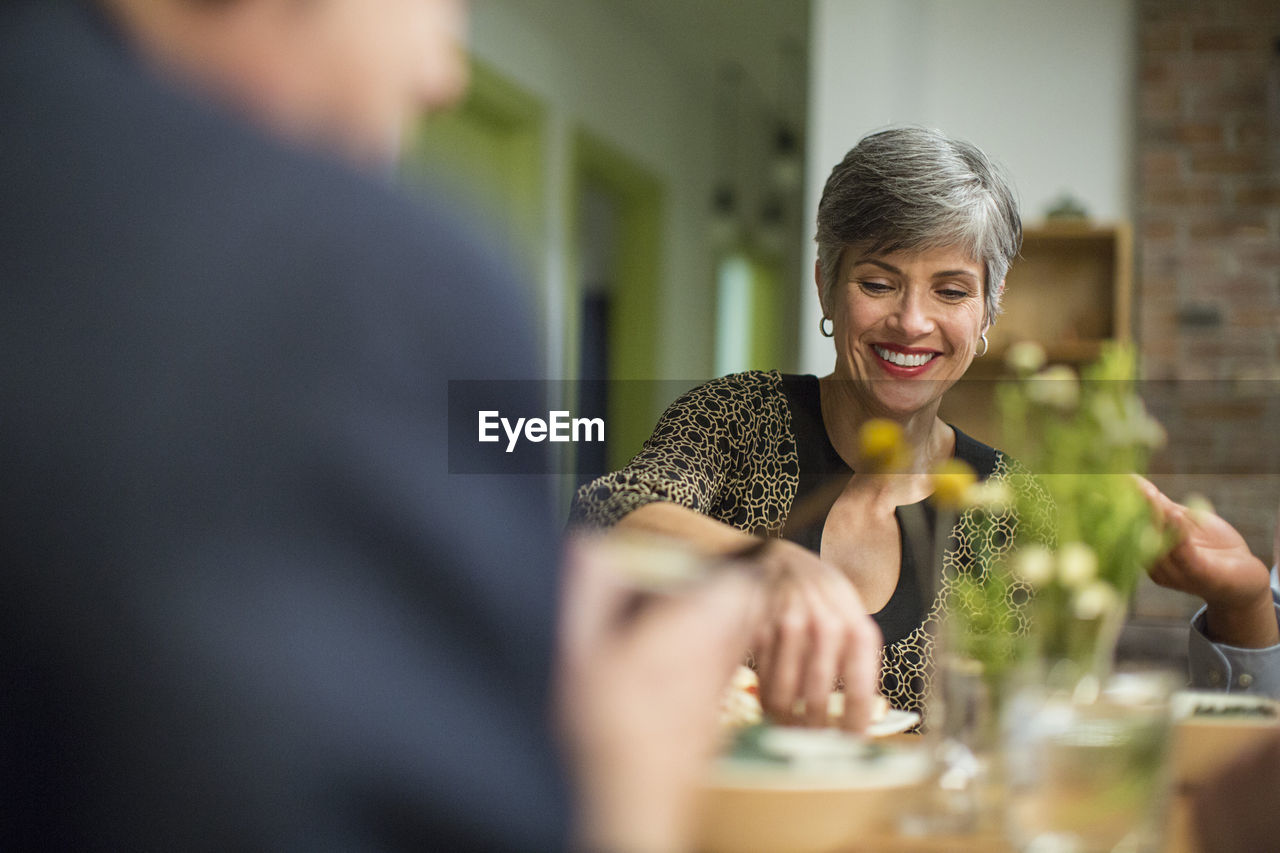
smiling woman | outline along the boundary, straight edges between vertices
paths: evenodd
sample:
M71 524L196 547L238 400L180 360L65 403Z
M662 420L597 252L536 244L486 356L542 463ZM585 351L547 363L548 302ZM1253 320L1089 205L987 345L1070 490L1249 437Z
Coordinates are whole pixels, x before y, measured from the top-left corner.
M689 539L709 551L731 551L757 535L773 539L763 555L775 578L769 614L759 627L751 650L760 678L762 704L773 719L825 725L825 697L833 682L843 681L849 700L843 724L852 729L864 724L875 684L897 709L920 710L928 691L930 634L954 573L971 570L965 517L945 544L902 535L903 512L932 514L930 472L947 459L962 459L982 477L1008 478L1013 471L1002 453L965 435L938 417L938 404L985 348L984 334L998 313L1006 272L1020 245L1021 224L1010 183L979 149L934 131L901 127L866 136L833 171L818 207L815 279L824 313L821 326L836 348L833 372L822 378L759 371L732 375L698 386L671 405L638 455L622 470L580 489L573 513L577 523L644 529ZM880 474L859 448L858 433L872 418L896 421L906 438L906 473ZM877 655L873 623L886 642ZM813 711L795 718L799 698ZM946 567L942 579L928 575L940 564Z

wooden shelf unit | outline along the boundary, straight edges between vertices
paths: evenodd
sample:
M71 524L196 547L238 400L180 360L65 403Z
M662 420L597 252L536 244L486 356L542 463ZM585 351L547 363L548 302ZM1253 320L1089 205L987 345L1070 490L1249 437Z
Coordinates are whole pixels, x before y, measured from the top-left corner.
M1025 230L1021 256L1015 260L1008 273L1003 312L988 334L992 350L984 361L991 362L991 354L1001 358L1011 344L1021 340L1035 340L1045 347L1052 361L1074 363L1093 359L1104 340L1129 340L1130 334L1132 291L1132 234L1128 224L1053 223Z
M989 331L990 352L974 361L964 379L948 392L941 411L942 417L980 440L999 446L1000 436L994 413L994 381L1006 375L1004 361L1009 346L1026 339L1043 345L1050 362L1078 366L1096 358L1104 341L1131 340L1132 284L1132 232L1128 223L1053 222L1025 229L1021 255L1014 261L1007 276L1002 313Z

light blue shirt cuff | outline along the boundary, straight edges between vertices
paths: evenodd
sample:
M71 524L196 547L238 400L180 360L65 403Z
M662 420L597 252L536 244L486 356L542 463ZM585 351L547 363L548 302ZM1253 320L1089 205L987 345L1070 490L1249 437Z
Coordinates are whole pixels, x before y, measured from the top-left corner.
M1257 649L1238 648L1212 642L1204 635L1205 608L1201 607L1192 621L1188 648L1191 685L1194 689L1223 690L1234 693L1253 693L1280 698L1280 645ZM1280 623L1280 593L1274 585L1272 591L1278 623Z

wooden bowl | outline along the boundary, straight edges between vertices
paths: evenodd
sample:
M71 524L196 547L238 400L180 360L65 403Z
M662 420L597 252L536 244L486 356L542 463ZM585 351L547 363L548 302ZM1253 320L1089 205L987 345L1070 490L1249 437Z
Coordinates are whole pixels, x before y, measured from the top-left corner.
M862 745L859 753L826 760L806 759L786 765L725 757L717 764L703 794L695 849L709 853L817 853L847 849L872 834L892 829L903 806L908 805L930 768L922 743ZM830 737L819 732L816 737Z

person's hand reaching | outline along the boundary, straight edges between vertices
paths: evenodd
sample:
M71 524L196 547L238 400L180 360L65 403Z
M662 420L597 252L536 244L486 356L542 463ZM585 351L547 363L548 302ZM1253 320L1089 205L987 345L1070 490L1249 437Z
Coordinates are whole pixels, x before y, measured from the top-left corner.
M752 647L759 676L761 701L766 714L776 721L821 727L833 722L850 731L863 731L870 721L874 699L877 695L881 660L881 635L852 584L843 573L795 543L777 539L764 552L763 559L768 567L769 592L766 616L752 637ZM837 679L843 681L845 697L843 718L828 721L828 698ZM803 714L795 714L799 700L803 700Z
M1206 634L1214 641L1242 648L1262 648L1280 643L1280 637L1270 590L1270 573L1268 567L1252 553L1244 539L1232 525L1209 510L1190 508L1170 499L1144 478L1138 477L1139 484L1164 525L1175 534L1178 543L1150 568L1150 576L1159 585L1197 596L1206 602Z

